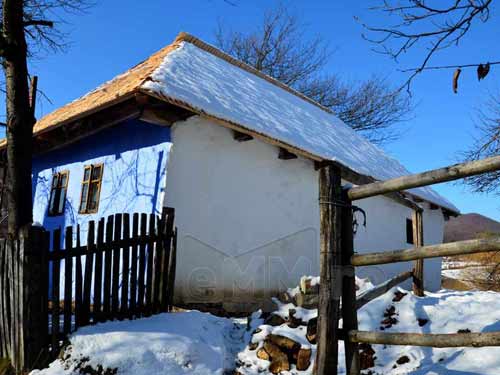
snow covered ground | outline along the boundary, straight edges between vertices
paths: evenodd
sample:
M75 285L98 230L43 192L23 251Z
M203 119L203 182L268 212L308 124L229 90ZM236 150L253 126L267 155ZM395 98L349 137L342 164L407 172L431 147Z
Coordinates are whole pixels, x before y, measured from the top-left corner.
M246 331L246 320L221 318L209 314L196 311L167 313L133 321L110 322L82 328L70 338L70 346L64 354L64 359L54 361L49 368L41 371L33 371L30 375L52 375L87 374L110 375L116 374L125 375L184 374L195 375L221 375L234 368L234 359L238 351L242 350L245 344L243 336Z
M102 375L123 374L222 375L231 374L237 358L245 364L239 368L240 373L247 375L259 374L268 375L269 362L258 359L255 355L256 350L245 346L252 340L259 341L265 332L271 331L293 338L303 346L310 348L314 354L316 348L305 339L305 327L293 329L286 323L277 327L265 326L262 320L254 319L250 330L246 329L246 320L221 318L195 311L188 311L161 315L134 321L112 322L81 329L70 338L71 346L66 352L64 360L58 360L52 363L49 369L32 372L32 375L60 375L81 374L80 369L90 365L94 370L102 366L100 372L82 372ZM399 288L395 288L384 295L366 305L359 312L360 330L382 330L390 332L454 333L459 331L484 332L500 331L500 294L493 292L472 292L442 291L438 293L429 293L423 298L414 297L411 292ZM500 371L500 348L454 348L438 349L419 347L374 345L374 367L365 370L363 374L414 375L498 375ZM316 311L301 309L289 304L281 304L277 312L285 317L290 308L296 309L296 317L305 322L316 316ZM300 372L292 367L291 371L281 373L287 375L293 374L310 375L310 370ZM343 345L340 345L340 362L341 373L345 372L343 362ZM262 329L255 335L251 335L256 326ZM401 299L395 298L396 293Z

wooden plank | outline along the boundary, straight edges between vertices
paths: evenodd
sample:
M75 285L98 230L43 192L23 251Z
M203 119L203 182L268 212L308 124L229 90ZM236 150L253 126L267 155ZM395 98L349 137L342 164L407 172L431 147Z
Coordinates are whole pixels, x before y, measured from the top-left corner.
M174 212L174 208L164 208L163 212L164 222L162 229L164 252L162 272L162 289L160 298L161 300L161 311L169 311L169 277L170 259L171 253L173 232Z
M5 239L0 239L0 358L4 358L8 357L8 334L9 328L7 318L7 312L6 293L8 289L8 284L6 284L6 261Z
M156 238L154 242L155 253L154 257L153 278L152 312L154 314L160 313L160 292L162 277L162 273L163 259L165 254L164 241L161 235ZM162 234L165 223L165 217L162 215L160 218L156 217L156 226L158 234Z
M82 314L81 325L87 325L90 323L91 297L91 290L93 273L94 263L94 255L92 252L95 246L95 222L90 220L88 224L87 241L87 247L89 251L85 258L85 269L83 293ZM97 261L96 263L96 270L97 268ZM99 298L100 301L100 295Z
M52 294L51 298L52 310L51 321L52 327L51 331L52 341L52 353L58 352L59 348L60 314L60 260L56 260L52 262ZM53 233L53 250L60 250L61 238L61 229L57 228Z
M130 215L126 212L123 216L123 242L127 244L123 248L122 270L121 303L121 310L120 316L122 319L128 316L129 312L129 292L130 262L130 221Z
M397 275L381 284L380 284L358 296L356 302L356 309L359 309L366 304L384 294L391 289L412 277L413 273L412 271L408 271Z
M233 139L239 142L244 142L248 141L253 140L253 138L250 134L246 134L235 130L233 130Z
M342 282L342 307L343 329L347 331L354 330L358 330L357 307L356 294L355 271L354 267L350 265L350 259L354 252L353 214L352 207L352 202L348 199L346 190L342 190L341 201L345 205L342 209L341 224L341 236L342 250L341 259L344 275ZM360 361L358 345L357 343L356 342L345 342L345 353L346 373L349 375L360 375Z
M102 319L106 320L110 319L111 313L111 290L112 268L112 251L106 251L104 255L105 255L104 263L103 284L103 306ZM104 248L108 249L112 248L113 235L114 221L114 216L112 215L108 217L106 224L106 228L105 243Z
M130 282L130 294L129 317L130 319L134 317L136 313L137 303L137 280L138 258L138 242L139 234L138 236L139 226L139 214L134 212L133 216L132 233L132 242L131 259Z
M410 261L421 259L470 254L485 252L500 251L500 237L485 239L478 239L454 242L435 245L429 245L417 248L362 254L357 254L351 257L351 263L355 266L362 266L392 263Z
M338 328L340 316L341 284L342 280L341 271L341 211L337 205L333 203L341 200L342 187L340 169L330 164L320 169L319 178L320 220L320 275L321 279L319 295L317 352L315 369L315 373L322 375L327 374L336 375L338 370Z
M82 319L85 315L83 308L83 288L84 290L83 282L82 265L81 256L77 255L75 265L75 322L76 328L82 326ZM77 248L81 246L81 229L78 223L76 231L76 246Z
M111 318L114 319L118 318L119 312L119 307L120 297L119 292L120 270L121 248L117 243L121 240L122 232L122 214L116 214L115 217L114 235L113 240L113 258L112 281L112 291L111 296L112 300L111 311Z
M423 297L424 295L424 259L417 259L414 264L413 273L413 291L416 296ZM424 246L423 215L422 211L413 211L413 231L414 245L418 248Z
M475 161L457 164L434 170L408 175L384 181L376 182L365 185L354 187L350 189L348 195L351 200L357 200L387 193L394 192L455 180L484 173L495 171L500 169L500 155Z
M389 345L420 346L440 348L461 347L477 347L500 346L500 332L478 333L464 333L442 334L401 333L376 332L360 331L349 331L348 335L349 341L363 343Z
M95 261L94 284L94 293L92 313L92 320L94 323L102 321L102 299L103 277L103 256L105 247L104 242L105 222L104 218L101 218L98 223L97 236L97 245L94 247L98 250L95 255Z
M151 315L152 313L153 282L154 266L155 242L154 237L156 226L155 227L156 219L155 214L149 214L149 230L147 244L147 258L146 281L146 300L145 307L146 315Z
M282 160L289 160L296 159L298 158L296 154L293 153L282 147L280 147L279 150L278 158Z
M172 311L173 304L174 298L175 283L176 271L176 262L177 240L177 228L175 228L172 239L172 243L170 251L169 265L168 278L168 287L167 291L168 299L168 311Z
M147 227L147 214L141 214L140 233L139 263L138 276L138 294L137 307L138 315L141 316L144 314L145 281L146 267L146 249Z
M66 227L65 236L65 247L66 255L64 265L65 265L64 272L65 270L64 297L64 320L63 331L65 335L71 333L72 317L72 274L73 266L72 268L73 258L72 250L73 246L73 230L72 226Z

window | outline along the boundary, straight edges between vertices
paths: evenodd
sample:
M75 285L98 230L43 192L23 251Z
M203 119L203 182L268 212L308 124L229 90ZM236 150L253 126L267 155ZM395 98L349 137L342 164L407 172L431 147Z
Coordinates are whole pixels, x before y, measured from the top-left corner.
M93 165L85 166L83 180L82 182L81 199L79 212L86 214L91 213L95 213L98 211L99 201L101 186L103 171L103 164L95 164Z
M412 219L406 219L406 236L407 240L406 240L408 244L414 244L413 231L413 223Z
M68 182L69 172L64 170L63 172L54 173L52 180L50 197L49 202L49 210L48 212L49 216L55 216L60 215L64 213L65 202L66 198Z

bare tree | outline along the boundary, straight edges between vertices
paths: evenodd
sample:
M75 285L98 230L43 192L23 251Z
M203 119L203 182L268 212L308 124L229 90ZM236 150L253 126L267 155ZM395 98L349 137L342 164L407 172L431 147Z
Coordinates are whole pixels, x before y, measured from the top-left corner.
M219 48L259 70L305 94L336 113L343 121L372 141L379 144L395 139L399 133L394 126L410 117L412 107L409 98L399 92L382 77L375 76L365 81L352 83L344 81L337 75L324 72L332 56L332 52L325 40L320 37L304 37L308 28L294 15L288 12L284 5L264 14L261 25L254 30L242 32L228 31L220 24L216 34L216 43Z
M483 108L477 110L477 118L476 127L479 134L469 149L463 154L467 160L476 160L488 157L495 156L500 154L500 95L491 94L486 104ZM465 179L465 183L469 185L475 192L487 193L500 192L500 172L496 171L489 173L475 176Z
M384 0L381 5L371 8L374 11L387 15L387 18L380 18L385 22L393 22L387 26L375 26L362 23L369 34L363 36L375 45L375 51L387 55L396 60L413 49L420 49L424 51L422 59L418 67L407 69L410 74L404 86L409 90L412 80L424 70L441 69L479 68L485 65L480 62L442 66L429 66L429 63L434 55L444 49L454 46L458 46L460 41L464 38L474 24L487 22L490 18L491 0ZM500 62L494 62L489 65L500 64ZM457 70L457 71L457 80L461 70Z
M3 0L0 9L2 16L0 36L0 56L5 75L5 84L7 119L7 165L8 185L7 189L8 223L8 231L10 236L16 236L20 228L32 224L32 195L31 174L33 126L35 122L34 114L30 104L28 79L29 79L27 58L35 51L48 47L54 49L61 48L62 34L54 26L54 19L57 11L71 11L82 9L89 4L84 0Z

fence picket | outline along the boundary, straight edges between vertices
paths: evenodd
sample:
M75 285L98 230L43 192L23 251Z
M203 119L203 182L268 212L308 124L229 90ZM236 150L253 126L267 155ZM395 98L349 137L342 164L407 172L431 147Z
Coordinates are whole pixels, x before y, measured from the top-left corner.
M177 238L177 228L174 229L170 250L169 268L168 275L168 311L172 311L173 301L173 293L175 284L176 268L176 260Z
M139 216L138 212L133 214L132 237L131 265L130 278L130 292L129 319L136 315L137 299L137 276L138 254L138 244L139 236L138 232L139 228Z
M54 259L52 263L52 294L51 303L52 307L51 312L52 328L51 326L52 342L52 353L56 353L59 348L60 314L60 259ZM55 229L53 237L53 247L54 251L60 250L61 234L61 229Z
M164 221L164 217L163 215L159 218L155 217L156 225L156 230L154 242L155 253L154 257L153 278L153 284L152 307L152 313L156 314L160 312L160 299L161 293L160 293L162 274L163 258L165 253L162 232Z
M87 254L85 257L85 270L83 292L82 320L82 325L88 325L90 321L90 309L91 291L93 271L94 256L93 251L95 243L95 222L91 220L88 224L87 241Z
M121 319L125 318L128 314L129 298L129 272L130 253L129 249L130 241L130 216L126 212L123 216L123 244L122 253L123 257L122 262L122 269L121 276L122 274L121 299L121 313L120 315Z
M83 284L82 265L81 256L76 254L75 271L75 328L81 327L82 323L82 315L83 311L82 307L83 301ZM80 229L81 231L80 225L77 225L76 230L76 249L80 248L81 244Z
M103 264L103 251L105 248L104 243L104 239L105 223L104 218L101 218L98 223L97 238L97 248L102 250L96 252L95 257L95 263L94 286L94 294L92 314L92 319L94 323L102 320L102 286Z
M147 258L146 281L146 315L148 316L152 314L153 299L153 273L154 265L155 243L154 239L155 235L155 224L156 218L154 214L150 214L149 221L149 231L147 243Z
M139 245L140 245L139 252L139 258L138 281L138 301L137 303L138 315L141 316L144 314L144 307L145 285L146 259L146 247L147 225L147 214L141 214L140 232L140 236Z
M110 316L111 310L111 289L112 267L112 248L113 234L114 218L112 215L108 217L106 224L106 242L103 248L105 250L104 263L103 286L103 310L102 317L104 320L108 320Z
M65 236L65 245L64 274L64 299L63 303L64 311L64 321L63 330L64 334L69 334L71 331L72 307L72 266L73 260L72 256L73 242L73 230L72 226L66 227Z
M112 299L111 314L113 317L117 317L119 310L119 303L120 299L119 292L120 266L121 250L120 241L121 243L122 214L115 214L115 220L114 233L112 249L113 259L112 282L112 294L111 292Z

